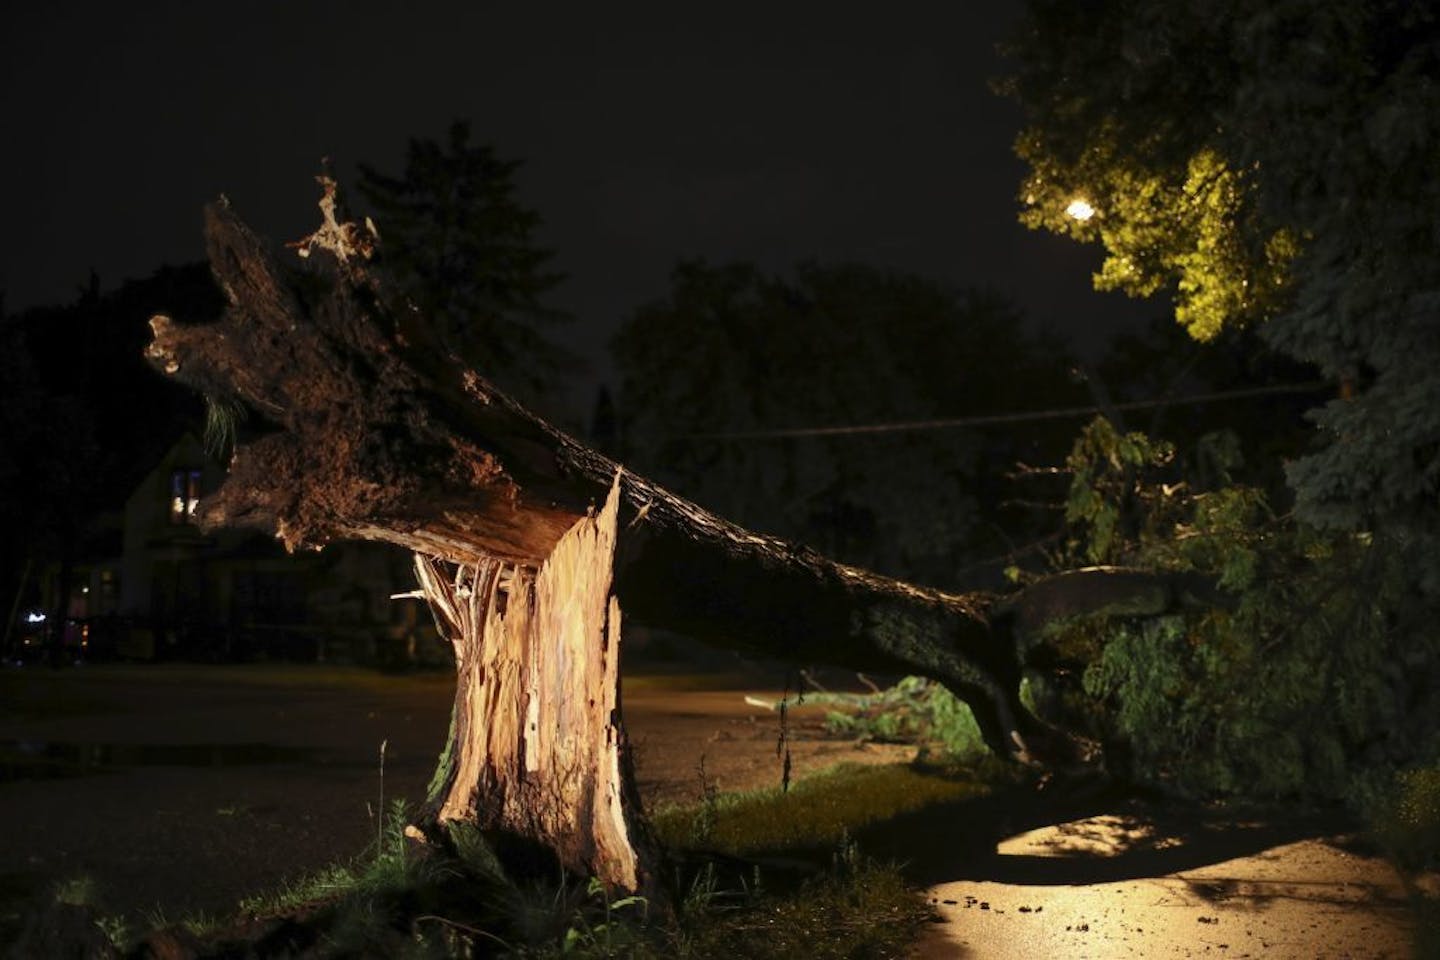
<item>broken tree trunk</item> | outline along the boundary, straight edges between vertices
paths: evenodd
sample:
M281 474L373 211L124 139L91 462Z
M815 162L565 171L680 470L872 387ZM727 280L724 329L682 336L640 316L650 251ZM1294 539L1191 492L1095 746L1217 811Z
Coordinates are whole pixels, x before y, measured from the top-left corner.
M618 687L620 616L777 659L928 676L942 682L970 705L987 742L1000 753L1041 758L1070 756L1070 742L1034 718L1019 702L1020 664L1009 625L1017 621L1014 601L992 623L990 595L954 595L837 564L803 547L741 529L621 467L550 426L440 349L415 311L395 297L370 263L371 235L336 219L333 183L326 183L323 227L288 256L268 248L222 202L206 210L207 253L230 305L219 323L191 327L157 315L148 354L155 366L202 391L220 408L243 407L264 432L236 448L225 484L198 507L204 526L241 525L273 532L292 550L344 538L378 539L414 550L425 593L456 650L459 675L450 742L436 781L432 815L440 821L463 819L558 852L564 866L630 890L648 885L652 867L626 754Z
M424 593L455 648L457 684L450 739L430 791L429 802L440 825L464 820L496 835L542 840L565 862L629 891L648 887L648 836L636 817L639 810L619 719L619 651L622 615L611 588L619 487L616 483L599 514L579 520L559 541L538 569L497 559L450 568L434 558L416 555L416 571Z

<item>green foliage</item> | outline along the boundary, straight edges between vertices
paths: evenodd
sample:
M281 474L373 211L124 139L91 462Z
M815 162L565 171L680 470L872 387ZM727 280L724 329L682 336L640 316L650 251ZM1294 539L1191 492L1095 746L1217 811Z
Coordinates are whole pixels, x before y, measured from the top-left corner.
M362 163L358 190L369 203L380 233L383 265L450 351L510 388L535 395L567 356L549 339L544 329L568 318L544 301L563 278L547 268L554 254L538 246L533 236L541 224L539 215L516 199L514 177L520 163L498 159L492 147L471 145L468 124L453 123L443 144L427 139L410 140L403 176L392 177Z
M1080 534L1081 540L1071 542L1072 551L1082 542L1081 559L1093 564L1112 563L1125 547L1123 521L1134 512L1134 498L1144 494L1136 482L1138 471L1163 467L1171 461L1175 452L1166 444L1152 444L1143 434L1133 433L1123 435L1117 432L1107 419L1097 417L1083 430L1065 463L1073 478L1065 505L1065 520Z
M792 895L759 897L739 908L708 916L705 922L682 929L664 956L700 960L706 958L747 957L756 960L788 960L795 957L822 958L878 958L902 956L931 914L897 866L872 863L853 854L839 857L836 867L806 882Z
M437 761L437 765L426 790L427 803L434 803L448 786L454 769L454 746L456 739L457 707L452 709L445 745Z
M416 854L404 834L405 827L412 821L413 811L404 799L395 799L382 819L380 833L372 847L354 860L333 864L286 882L276 889L243 899L238 906L241 914L261 917L278 915L292 910L348 900L365 901L426 882L437 866L433 860Z
M684 846L696 849L711 848L719 818L719 802L720 792L717 787L706 774L703 755L698 766L700 794L700 802L694 809L694 815L690 822L690 831ZM786 789L788 785L782 785L782 793Z
M207 395L205 399L205 422L203 432L204 445L207 452L218 459L225 461L236 446L239 426L247 417L247 410L240 402L215 396Z
M300 917L322 934L315 957L373 957L442 958L475 956L473 943L509 945L484 927L503 928L503 910L515 902L514 889L477 831L460 827L452 835L453 852L418 846L404 835L415 812L402 800L393 800L385 814L381 834L369 850L354 859L332 865L240 902L241 917Z
M1125 163L1111 139L1100 134L1073 166L1058 162L1041 132L1030 130L1017 141L1017 152L1032 168L1022 190L1026 206L1020 220L1026 225L1102 244L1108 254L1094 280L1095 287L1145 297L1171 287L1174 292L1176 320L1197 340L1210 341L1227 325L1252 319L1273 310L1287 279L1287 270L1298 249L1293 233L1275 230L1261 245L1261 256L1255 257L1242 238L1247 182L1215 151L1203 147L1174 170L1155 170ZM1074 199L1083 199L1102 212L1082 222L1065 211Z
M1025 223L1105 246L1108 256L1096 284L1144 296L1168 289L1179 321L1200 339L1232 325L1256 324L1267 343L1348 387L1349 396L1313 412L1323 444L1288 465L1300 515L1310 524L1336 530L1395 531L1395 546L1407 550L1420 588L1440 593L1437 432L1440 428L1440 343L1433 331L1440 300L1440 261L1434 255L1440 198L1433 157L1440 155L1440 18L1433 6L1393 0L1347 0L1319 5L1303 0L1149 0L1076 4L1033 0L1028 21L1012 49L1015 69L1006 86L1026 110L1027 126L1016 147L1031 168L1022 192ZM1087 198L1098 212L1082 223L1063 213L1074 196Z
M476 877L489 879L499 883L508 883L506 871L478 826L472 821L451 821L447 828L447 835L456 858L467 874Z
M1190 486L1172 448L1096 423L1085 430L1072 455L1072 557L1203 576L1219 585L1220 594L1172 615L1139 620L1073 621L1054 626L1046 642L1071 680L1049 676L1041 681L1060 692L1046 702L1109 743L1109 760L1135 776L1195 795L1273 798L1301 795L1358 802L1357 787L1368 776L1404 765L1440 747L1440 637L1411 600L1401 559L1372 538L1327 534L1271 514L1261 491L1232 481L1239 454L1225 438L1205 439L1188 462L1207 462L1214 487Z
M857 265L803 265L789 278L767 275L751 264L682 263L673 272L669 296L637 309L611 343L623 379L620 399L626 459L705 505L748 526L800 540L838 559L929 582L946 582L976 547L1001 550L1005 541L990 542L1001 496L998 469L1051 443L1057 457L1065 442L1059 429L1044 428L1021 444L1009 430L892 430L862 435L749 438L726 435L787 428L882 424L1076 403L1067 355L1053 343L1027 334L1014 308L994 294L956 291L919 277Z
M57 903L73 906L92 906L96 904L98 887L93 877L86 874L81 874L66 879L56 884L54 898Z
M614 898L597 879L578 880L563 878L557 883L540 883L510 888L503 893L502 923L495 928L502 930L508 947L502 955L547 960L558 958L620 958L643 960L664 955L659 948L669 931L663 924L651 922L648 904L644 897L628 896Z
M821 704L832 703L847 709L831 711L827 716L827 726L832 732L881 741L911 742L936 746L945 754L954 757L974 757L987 749L970 708L942 685L926 678L911 676L903 679L888 689L869 695L808 694L806 700Z
M517 944L507 955L548 960L552 958L648 960L721 960L739 956L759 960L787 960L800 955L820 960L901 956L928 917L929 910L896 866L877 864L858 855L851 844L843 844L830 869L802 883L799 888L781 896L756 888L728 891L717 886L712 871L701 875L699 889L693 890L677 920L663 924L647 919L642 902L630 897L609 903L602 889L586 886L584 898L572 903L565 898L553 899L542 907L551 912L569 909L562 933Z
M355 865L337 863L286 881L275 889L264 891L242 899L237 907L242 915L273 916L295 909L336 899L356 888L358 876Z
M700 871L683 903L678 924L657 942L655 956L689 958L747 957L765 960L795 957L838 958L902 956L930 912L896 865L877 863L863 856L850 838L851 829L931 804L980 795L987 789L974 781L948 778L906 766L862 766L846 764L803 779L786 792L776 789L729 794L706 791L700 805L662 809L654 820L661 842L685 846L697 820L707 816L714 821L705 848L736 856L763 852L801 854L829 851L830 866L786 894L765 890L759 869L738 890L722 888L712 867Z
M577 910L574 916L574 923L566 932L560 944L560 951L563 956L586 957L590 956L607 957L635 955L642 940L645 916L649 907L646 898L631 895L612 900L604 885L597 879L592 877L585 888L591 901L600 905L599 915L592 918L591 911ZM626 911L640 915L639 923L626 922L628 915L621 916Z
M99 884L89 874L79 874L61 880L54 886L53 895L55 903L84 909L83 915L92 920L112 946L123 952L134 948L141 931L179 927L196 936L203 936L219 925L215 918L205 913L197 913L173 923L159 907L147 912L143 924L137 924L135 918L122 913L108 912Z
M120 915L110 914L96 918L96 923L109 941L118 949L123 949L129 946L132 938L132 926L126 918Z
M1372 831L1392 859L1406 871L1433 870L1440 862L1440 766L1430 765L1409 768L1398 772L1376 792L1368 812Z

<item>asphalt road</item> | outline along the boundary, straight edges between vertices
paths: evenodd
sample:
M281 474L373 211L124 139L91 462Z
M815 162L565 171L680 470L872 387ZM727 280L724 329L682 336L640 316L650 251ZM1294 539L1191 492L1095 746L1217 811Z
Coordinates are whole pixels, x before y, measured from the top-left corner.
M448 675L390 677L341 667L174 666L0 671L0 920L67 880L90 878L102 910L153 918L228 914L240 898L362 851L374 836L381 799L422 797L445 737L453 685ZM866 854L899 860L928 891L939 917L917 948L919 959L1125 957L1403 958L1411 954L1412 904L1396 872L1331 821L1250 822L1168 810L1116 794L1068 805L1037 796L931 807L855 832ZM699 797L701 759L709 782L728 791L778 783L777 715L744 697L779 698L763 681L719 689L692 677L628 677L624 705L645 803L685 802ZM825 737L819 710L792 713L790 736L796 777L839 761L885 762L905 759L905 748L866 746ZM1440 893L1440 880L1428 877L1431 898Z
M423 799L447 730L454 681L447 675L391 676L337 667L172 665L0 671L0 906L51 890L57 882L89 877L106 910L143 915L159 911L172 920L195 912L226 915L239 899L360 852L376 837L376 809L396 798ZM711 689L716 679L673 676L627 679L624 707L643 798L648 805L695 800L701 795L700 762L708 781L723 791L780 783L777 714L745 702L746 692L779 699L779 688ZM790 730L795 776L841 760L904 760L904 748L864 746L825 737L817 711L796 715Z

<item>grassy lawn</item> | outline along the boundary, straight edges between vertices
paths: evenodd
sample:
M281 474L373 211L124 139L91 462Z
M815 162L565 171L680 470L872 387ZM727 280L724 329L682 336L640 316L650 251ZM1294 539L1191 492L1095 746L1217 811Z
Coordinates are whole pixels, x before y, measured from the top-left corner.
M460 828L451 831L452 850L419 850L402 836L409 811L394 807L385 836L366 853L245 899L235 919L152 917L207 951L226 955L283 932L294 955L308 957L376 957L685 958L901 958L930 910L895 865L871 862L849 839L851 829L934 803L982 795L988 788L974 780L922 772L907 766L840 765L800 781L786 794L777 789L711 795L700 804L664 808L653 822L669 853L673 902L667 910L639 898L611 896L596 884L574 879L513 878L499 865L478 833ZM121 947L134 947L145 933L111 916L95 920ZM773 875L765 858L788 854L812 864L798 877ZM84 905L83 884L57 891L57 900Z
M982 795L989 789L978 782L926 773L906 764L879 765L840 764L797 782L787 793L777 788L712 795L700 804L670 806L658 810L652 820L662 842L671 849L704 848L735 856L832 848L858 827L940 802L965 799Z
M900 957L930 910L895 865L873 862L850 839L855 830L925 806L983 795L989 788L977 777L928 773L906 765L841 765L799 780L786 793L776 788L726 794L708 790L700 803L664 807L651 820L670 857L662 882L666 905L612 896L579 878L511 876L497 864L481 838L452 830L452 850L422 850L403 840L404 811L392 811L390 830L369 851L247 897L234 917L114 916L97 907L104 899L82 875L56 889L54 900L88 910L106 935L127 949L161 926L196 944L198 955L244 953L265 937L291 938L293 956L426 957L492 956L555 957ZM444 672L393 676L345 666L282 663L215 666L188 664L102 665L63 670L0 670L0 715L26 726L34 721L162 707L183 688L202 702L218 684L261 696L303 689L368 694L409 690L448 701L452 675ZM670 675L626 678L627 690L667 692L710 689L713 679Z

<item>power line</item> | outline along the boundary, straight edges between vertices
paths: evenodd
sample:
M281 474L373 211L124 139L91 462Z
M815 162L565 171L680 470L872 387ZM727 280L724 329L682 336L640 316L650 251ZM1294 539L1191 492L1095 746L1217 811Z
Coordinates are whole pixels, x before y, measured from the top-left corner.
M857 425L791 428L694 434L679 438L689 440L718 440L725 441L839 436L907 432L1072 418L1113 411L1141 410L1174 405L1194 405L1261 396L1315 392L1333 386L1325 381L1312 381L1306 383L1268 386L1167 398L1116 403L1108 407L1091 406L983 415L967 417Z

